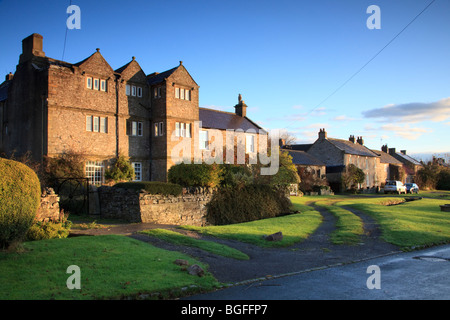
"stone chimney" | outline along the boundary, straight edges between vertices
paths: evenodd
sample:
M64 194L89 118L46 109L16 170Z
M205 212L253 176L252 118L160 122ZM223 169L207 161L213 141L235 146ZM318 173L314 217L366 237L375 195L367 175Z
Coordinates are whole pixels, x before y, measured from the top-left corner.
M236 115L240 116L241 117L246 117L246 112L247 106L242 99L241 93L240 95L239 93L238 99L238 103L239 104L235 105L235 111Z
M349 140L350 142L355 143L355 137L352 135L350 135Z
M279 142L279 146L280 148L284 148L286 145L286 141L285 139L281 139L280 137Z
M388 146L387 145L383 145L381 149L383 152L388 153Z
M325 128L321 129L320 128L318 135L319 139L322 140L327 138L327 134L325 130Z
M400 152L405 155L406 155L406 150L401 150Z
M10 73L6 75L5 80L6 81L12 80L14 76L11 72Z
M390 155L394 155L396 153L396 149L394 148L389 148L388 150Z
M364 141L362 137L362 136L358 137L357 138L357 143L361 145L364 145Z
M43 36L40 35L36 33L35 33L22 40L22 54L21 54L19 59L19 63L25 62L29 60L34 56L43 57L45 57L45 52L43 52Z

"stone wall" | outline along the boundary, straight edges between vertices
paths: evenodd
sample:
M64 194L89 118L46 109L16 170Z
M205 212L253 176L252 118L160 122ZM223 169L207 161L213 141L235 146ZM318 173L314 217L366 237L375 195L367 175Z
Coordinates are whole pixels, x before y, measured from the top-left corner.
M63 217L60 211L59 202L59 197L52 188L45 188L41 196L41 201L40 206L37 211L35 220L44 222L51 221L58 221Z
M207 224L206 217L206 205L211 199L213 192L209 189L198 189L190 190L184 189L183 195L177 196L170 196L156 195L141 191L102 186L98 189L100 204L101 218L107 218L122 219L129 222L137 222L163 224L178 225L190 225L203 226Z

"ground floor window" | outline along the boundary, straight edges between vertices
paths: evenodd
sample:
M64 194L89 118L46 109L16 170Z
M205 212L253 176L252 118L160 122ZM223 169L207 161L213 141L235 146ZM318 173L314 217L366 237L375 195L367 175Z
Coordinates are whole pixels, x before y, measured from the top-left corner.
M104 181L104 165L102 161L87 161L85 165L85 172L86 176L89 180L89 183L93 185L100 185L105 182Z
M135 181L142 181L142 166L141 162L133 162L131 163L134 170L135 176L134 182Z

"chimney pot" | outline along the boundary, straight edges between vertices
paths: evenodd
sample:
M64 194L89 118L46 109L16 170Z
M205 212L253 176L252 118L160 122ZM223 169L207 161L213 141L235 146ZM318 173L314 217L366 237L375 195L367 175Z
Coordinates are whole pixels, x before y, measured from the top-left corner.
M322 140L327 138L327 131L326 133L325 128L323 128L319 130L319 134L318 135L319 139L321 139Z
M406 155L406 150L401 150L400 152L405 155Z

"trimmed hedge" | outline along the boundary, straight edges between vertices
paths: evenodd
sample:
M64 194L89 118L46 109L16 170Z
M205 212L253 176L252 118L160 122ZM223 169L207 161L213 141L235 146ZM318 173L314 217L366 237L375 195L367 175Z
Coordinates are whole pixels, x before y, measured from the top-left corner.
M222 172L223 170L220 165L214 164L189 164L181 163L171 167L168 172L168 178L169 182L173 183L178 184L185 187L199 187L197 186L206 187L215 187L219 185L222 180Z
M207 221L214 225L221 225L239 223L274 217L290 213L291 202L286 196L285 190L276 188L269 185L254 184L231 187L224 187L215 192L211 200L207 206Z
M35 172L24 164L11 160L0 158L0 247L5 248L16 242L21 241L33 223L40 203L40 197L41 193L40 182Z
M155 181L146 181L142 182L128 182L118 183L113 186L116 188L120 188L136 190L140 190L142 189L152 194L172 195L177 196L182 194L183 190L182 186L172 183L159 182Z

